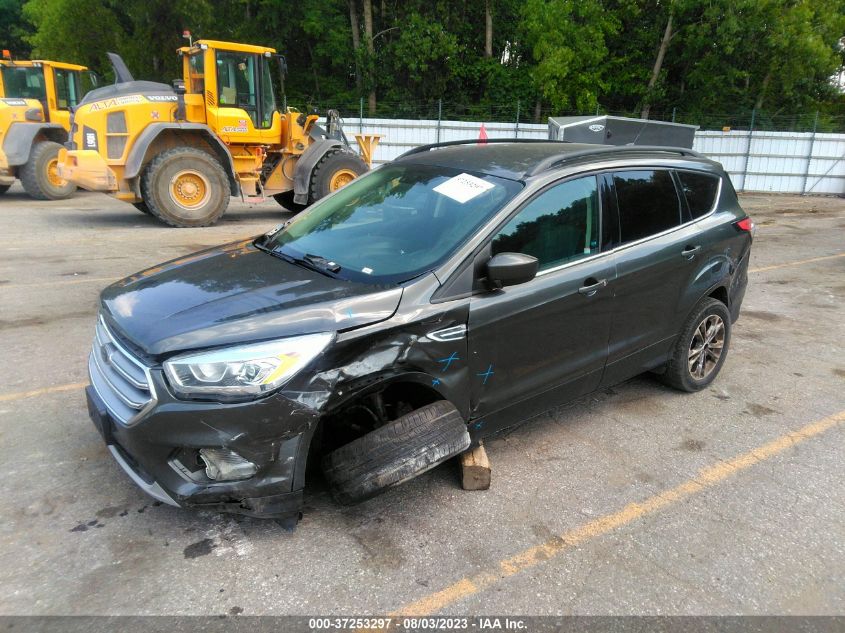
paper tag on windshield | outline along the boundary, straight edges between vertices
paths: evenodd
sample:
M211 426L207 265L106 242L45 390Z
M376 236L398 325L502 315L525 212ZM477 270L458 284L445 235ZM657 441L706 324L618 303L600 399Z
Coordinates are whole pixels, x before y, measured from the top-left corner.
M452 199L462 204L472 199L494 187L495 185L485 181L470 174L463 173L442 183L433 190Z

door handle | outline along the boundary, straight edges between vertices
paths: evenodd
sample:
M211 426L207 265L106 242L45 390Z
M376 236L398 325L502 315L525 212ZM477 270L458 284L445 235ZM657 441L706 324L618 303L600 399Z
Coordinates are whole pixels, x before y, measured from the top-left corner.
M687 246L681 253L682 256L689 260L693 259L696 253L701 249L700 245L696 246Z
M602 279L597 281L593 278L588 278L584 283L588 285L583 286L578 289L578 292L589 297L595 295L599 289L607 286L607 279Z

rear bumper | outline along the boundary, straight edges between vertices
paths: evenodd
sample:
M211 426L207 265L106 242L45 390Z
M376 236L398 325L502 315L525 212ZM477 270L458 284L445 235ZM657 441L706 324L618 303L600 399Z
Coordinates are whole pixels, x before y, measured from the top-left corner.
M738 320L742 303L746 292L748 281L748 272L750 256L750 247L739 262L731 280L731 284L729 290L729 308L732 323Z
M61 177L87 190L94 191L115 192L119 189L116 176L99 153L94 150L68 150L62 147L59 151L57 170Z

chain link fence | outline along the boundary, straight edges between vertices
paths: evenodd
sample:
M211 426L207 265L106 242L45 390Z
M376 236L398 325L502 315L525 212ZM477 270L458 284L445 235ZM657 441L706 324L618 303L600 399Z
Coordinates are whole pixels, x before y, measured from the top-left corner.
M376 113L371 116L366 99L353 101L313 104L303 104L292 101L288 104L304 110L315 106L322 114L328 109L337 109L345 120L369 118L456 121L478 121L519 124L545 124L549 116L607 115L640 118L640 111L610 111L599 107L594 111L561 112L542 108L538 112L533 104L516 101L512 103L492 106L487 105L451 103L447 100L405 101L377 101ZM678 109L662 110L651 110L650 119L697 125L702 131L755 130L819 133L845 133L845 116L828 114L820 111L816 111L788 114L753 109L734 113L716 113L686 112Z

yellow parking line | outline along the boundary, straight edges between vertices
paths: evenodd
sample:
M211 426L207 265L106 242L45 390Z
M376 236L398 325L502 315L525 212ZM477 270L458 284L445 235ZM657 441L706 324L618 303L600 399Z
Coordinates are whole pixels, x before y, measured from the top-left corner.
M462 599L491 587L506 578L536 566L579 544L602 535L672 505L692 495L712 487L735 474L776 455L845 421L845 410L791 432L727 461L717 463L700 471L698 475L673 488L664 491L642 501L629 504L617 512L606 515L579 527L554 537L544 543L527 549L499 562L493 567L469 577L465 577L437 592L428 595L397 610L393 616L419 616L434 613Z
M749 270L749 273L756 273L789 267L802 265L815 262L845 257L845 253L840 253L838 254L812 258L808 259L767 266Z
M4 402L11 401L43 395L53 393L81 389L87 386L88 382L75 383L59 385L22 392L16 392L4 394L0 394L0 402Z

